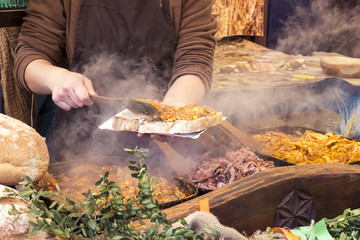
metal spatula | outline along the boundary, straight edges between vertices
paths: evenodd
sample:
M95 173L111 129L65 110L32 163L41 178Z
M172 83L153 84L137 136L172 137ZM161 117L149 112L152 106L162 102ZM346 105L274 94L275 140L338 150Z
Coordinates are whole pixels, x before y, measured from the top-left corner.
M91 99L94 101L107 104L110 104L118 106L123 106L131 111L135 113L142 114L149 116L152 118L157 119L161 116L160 112L156 109L154 107L151 103L142 99L122 98L115 98L96 95L90 94Z

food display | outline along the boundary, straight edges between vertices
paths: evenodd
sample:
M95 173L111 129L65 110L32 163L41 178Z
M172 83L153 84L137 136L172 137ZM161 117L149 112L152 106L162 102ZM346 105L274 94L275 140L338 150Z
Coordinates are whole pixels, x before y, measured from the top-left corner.
M202 156L198 161L198 163L191 175L183 176L185 180L189 181L201 189L213 190L221 187L226 184L231 183L244 177L275 167L273 161L265 161L257 156L255 153L245 148L242 148L236 151L228 151L223 157L217 158L213 158L206 155Z
M34 181L38 181L43 177L49 166L49 153L44 138L28 125L18 120L3 114L0 114L0 184L11 186L15 185L24 180L27 175Z
M70 192L70 198L74 201L80 201L85 199L82 193L87 192L89 188L93 192L98 192L97 186L95 186L95 182L98 180L99 176L109 171L109 180L116 182L119 186L125 201L129 199L134 199L139 191L138 186L138 179L131 177L131 171L126 167L122 167L111 165L105 166L101 166L94 164L80 164L68 171L58 174L54 174L55 183L57 183L62 190L62 195L65 197L68 192ZM175 181L162 177L155 176L152 186L153 190L153 197L161 204L182 200L194 195L194 190L192 193L189 189L181 188L179 184ZM53 183L49 190L55 190Z
M263 153L288 162L301 165L319 163L350 163L360 160L360 145L358 142L346 138L341 135L329 133L323 134L315 132L307 129L302 135L298 136L271 131L269 131L264 134L253 135L253 138L257 141L261 142L265 147Z
M118 131L134 131L142 133L176 134L179 133L192 133L201 131L207 128L215 126L221 122L223 117L221 112L217 112L205 106L200 106L194 103L181 107L177 107L164 104L161 104L151 101L151 103L160 113L159 119L153 119L145 115L140 114L136 114L128 110L123 111L113 117L113 121L112 128Z

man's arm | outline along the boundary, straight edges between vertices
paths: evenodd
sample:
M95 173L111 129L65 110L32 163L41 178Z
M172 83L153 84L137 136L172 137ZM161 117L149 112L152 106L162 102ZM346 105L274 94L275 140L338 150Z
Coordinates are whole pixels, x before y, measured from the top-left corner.
M165 97L164 102L168 103L173 102L177 105L182 105L191 102L198 102L207 94L210 89L211 85L213 66L213 56L216 42L214 36L217 30L217 23L212 14L212 0L206 0L202 1L194 0L182 0L181 13L180 17L175 17L175 30L178 25L177 36L177 44L174 57L173 76L169 84L170 88L168 93Z
M170 88L165 96L163 102L170 105L181 106L185 104L195 102L199 102L205 97L206 93L206 88L202 80L196 75L183 75L178 78Z

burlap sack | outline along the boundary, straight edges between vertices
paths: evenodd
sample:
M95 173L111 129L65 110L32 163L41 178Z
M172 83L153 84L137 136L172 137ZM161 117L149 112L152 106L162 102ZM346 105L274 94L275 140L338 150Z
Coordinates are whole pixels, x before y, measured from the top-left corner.
M216 239L216 235L207 233L204 230L205 227L212 229L214 230L212 231L217 231L221 234L220 238L217 239L222 240L245 240L249 239L238 232L238 231L232 228L222 225L219 221L213 214L203 211L198 211L191 214L185 218L184 219L190 227L193 230L200 234L204 233L206 237L210 237L212 239ZM173 223L173 227L180 227L181 223L178 222L174 224Z

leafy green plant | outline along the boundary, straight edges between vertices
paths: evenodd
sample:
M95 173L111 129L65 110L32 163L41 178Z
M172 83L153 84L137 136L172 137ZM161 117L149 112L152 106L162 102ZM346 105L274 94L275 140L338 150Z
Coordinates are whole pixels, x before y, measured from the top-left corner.
M25 181L21 183L25 191L19 193L10 190L10 195L17 195L29 202L29 208L26 212L36 219L36 221L31 221L32 229L30 236L40 231L48 232L60 239L77 239L81 238L118 240L123 239L189 239L200 240L205 239L204 234L199 234L190 228L184 219L179 220L183 226L174 228L164 214L160 210L158 202L153 200L151 185L153 181L153 177L148 175L147 166L143 163L147 157L147 149L139 149L135 148L134 150L128 149L124 149L130 154L134 155L136 160L129 160L129 167L133 172L131 176L138 179L138 183L139 191L136 199L132 199L125 201L122 193L118 185L114 182L109 180L109 172L106 172L95 185L98 186L98 192L94 193L89 190L83 194L86 199L80 202L75 202L70 199L70 193L68 192L65 198L61 196L61 189L56 184L56 191L52 193L44 190L36 190L31 179L27 176ZM145 225L144 219L154 223L145 231L139 231L134 226L136 222ZM203 231L213 234L217 239L221 235L214 229L207 228ZM50 205L46 203L45 199L51 199L52 201ZM13 205L12 212L20 212Z
M334 239L339 240L356 240L360 239L360 209L355 209L351 210L349 207L348 209L344 210L343 214L338 216L335 218L326 221L326 224L329 232Z

